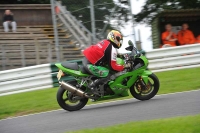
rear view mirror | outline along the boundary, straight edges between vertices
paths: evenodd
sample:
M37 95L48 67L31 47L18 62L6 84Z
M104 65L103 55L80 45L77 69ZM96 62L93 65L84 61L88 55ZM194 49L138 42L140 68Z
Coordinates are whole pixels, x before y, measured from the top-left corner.
M132 51L133 55L136 55L138 50L135 48L133 42L130 40L128 41L129 47L125 48L126 50L131 51Z
M129 46L125 48L127 51L132 51L133 50L133 46Z
M128 42L129 46L134 46L133 42L130 40Z

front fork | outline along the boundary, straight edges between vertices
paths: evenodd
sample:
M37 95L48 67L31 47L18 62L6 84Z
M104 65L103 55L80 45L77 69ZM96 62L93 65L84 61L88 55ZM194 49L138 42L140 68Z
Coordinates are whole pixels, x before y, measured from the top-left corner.
M142 75L138 77L142 86L142 88L147 89L149 88L146 86L148 84L149 80L148 76L149 77L150 74L151 76L152 72L148 70L145 70L142 74Z
M145 77L145 81L144 80L142 76L140 76L138 77L140 83L141 83L141 86L143 86L141 87L142 88L142 90L145 90L149 88L146 86L148 82L148 77L147 77L147 81ZM145 82L146 81L146 82Z

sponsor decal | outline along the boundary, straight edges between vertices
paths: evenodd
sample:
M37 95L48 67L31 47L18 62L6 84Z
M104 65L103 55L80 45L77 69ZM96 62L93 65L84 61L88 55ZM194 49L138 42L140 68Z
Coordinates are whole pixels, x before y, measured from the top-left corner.
M99 43L96 45L100 48L102 48L102 45Z

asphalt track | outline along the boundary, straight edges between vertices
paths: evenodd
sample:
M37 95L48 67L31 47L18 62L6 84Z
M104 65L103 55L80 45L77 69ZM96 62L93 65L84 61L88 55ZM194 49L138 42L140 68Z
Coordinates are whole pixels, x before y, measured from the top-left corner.
M37 114L30 115L12 118L6 119L0 121L0 133L61 133L74 130L106 126L133 121L146 120L162 118L198 114L200 113L200 90L195 90L197 91L192 91L188 92L163 95L159 95L148 101L139 101L135 99L124 100L120 101L87 106L82 109L82 110L74 112L69 112L62 110L57 110L49 112L45 112Z

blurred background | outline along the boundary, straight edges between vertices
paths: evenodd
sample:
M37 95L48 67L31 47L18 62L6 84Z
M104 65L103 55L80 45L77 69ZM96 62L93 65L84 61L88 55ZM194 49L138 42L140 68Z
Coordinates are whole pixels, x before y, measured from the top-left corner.
M185 22L189 24L196 37L199 33L200 29L199 20L200 22L200 2L197 0L165 0L161 1L153 0L86 0L82 1L78 0L60 0L62 1L50 0L2 0L0 3L0 16L3 16L6 10L10 9L17 24L17 30L13 33L10 26L10 31L5 33L2 26L0 26L0 70L5 70L22 67L61 61L82 59L82 50L92 44L94 44L101 40L106 38L108 32L113 29L119 30L123 33L124 37L123 47L119 49L119 53L126 53L125 48L128 40L132 40L137 48L149 51L155 48L159 48L163 45L161 39L161 33L165 31L164 27L167 23L171 23L174 27L172 28L180 27ZM0 21L2 22L2 18L0 17Z

